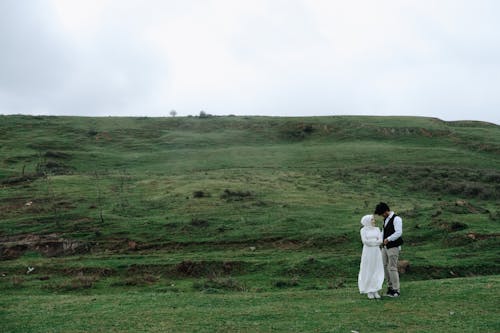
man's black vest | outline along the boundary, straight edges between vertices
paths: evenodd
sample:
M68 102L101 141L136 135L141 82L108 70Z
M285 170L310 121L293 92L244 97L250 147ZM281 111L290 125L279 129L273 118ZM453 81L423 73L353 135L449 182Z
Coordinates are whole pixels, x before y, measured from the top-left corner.
M383 239L385 239L391 235L395 232L394 224L394 220L397 215L393 213L393 215L386 225L384 225L383 230ZM403 240L401 236L399 238L393 241L389 241L386 245L386 248L390 248L397 247L403 244Z

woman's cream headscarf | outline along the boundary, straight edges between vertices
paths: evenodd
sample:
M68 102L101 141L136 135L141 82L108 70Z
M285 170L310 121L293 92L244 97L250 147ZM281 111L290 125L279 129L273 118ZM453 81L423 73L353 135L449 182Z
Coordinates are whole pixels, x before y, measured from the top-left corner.
M368 227L372 226L372 224L371 222L373 218L373 215L369 214L371 215L366 215L362 217L361 222L361 223L363 226Z

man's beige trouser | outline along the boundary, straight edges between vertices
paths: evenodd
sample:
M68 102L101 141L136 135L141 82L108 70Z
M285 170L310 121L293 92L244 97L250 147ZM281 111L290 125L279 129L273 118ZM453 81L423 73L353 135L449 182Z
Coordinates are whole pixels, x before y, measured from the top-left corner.
M384 268L385 278L386 278L388 287L398 291L400 290L398 267L399 247L395 247L387 249L386 247L383 247L382 252L382 256Z

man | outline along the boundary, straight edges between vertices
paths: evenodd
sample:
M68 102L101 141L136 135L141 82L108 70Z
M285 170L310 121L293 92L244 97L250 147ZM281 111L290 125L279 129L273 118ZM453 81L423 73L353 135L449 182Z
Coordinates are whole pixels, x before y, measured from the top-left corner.
M392 297L400 297L400 287L398 269L398 260L401 247L403 243L402 234L402 219L393 212L386 203L380 202L375 209L375 214L384 217L383 231L382 260L383 258L384 272L388 287L387 296Z

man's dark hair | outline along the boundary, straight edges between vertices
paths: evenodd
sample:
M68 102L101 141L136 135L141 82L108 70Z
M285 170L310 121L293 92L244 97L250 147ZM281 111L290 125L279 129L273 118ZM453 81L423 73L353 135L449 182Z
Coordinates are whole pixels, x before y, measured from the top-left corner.
M385 212L390 210L389 206L385 203L383 202L381 202L376 206L374 214L378 215L382 215Z

